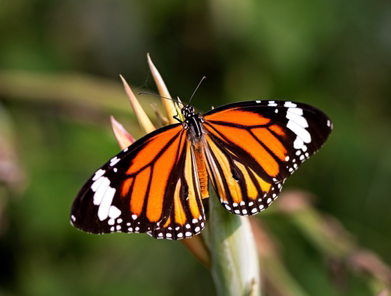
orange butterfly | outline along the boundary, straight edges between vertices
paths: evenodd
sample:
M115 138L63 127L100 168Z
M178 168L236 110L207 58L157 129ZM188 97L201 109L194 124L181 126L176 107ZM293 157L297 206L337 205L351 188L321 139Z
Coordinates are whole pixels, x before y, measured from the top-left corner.
M205 215L202 199L208 197L208 183L209 177L223 206L234 215L253 215L267 208L277 197L286 178L296 170L299 165L320 149L330 134L332 127L330 119L321 111L306 104L286 101L251 101L231 104L219 107L204 114L196 113L193 106L187 105L181 109L184 121L161 128L145 136L115 156L104 165L87 181L78 194L72 206L71 215L71 223L76 227L87 232L96 233L124 232L129 233L146 233L156 238L177 239L189 238L201 232L205 225Z

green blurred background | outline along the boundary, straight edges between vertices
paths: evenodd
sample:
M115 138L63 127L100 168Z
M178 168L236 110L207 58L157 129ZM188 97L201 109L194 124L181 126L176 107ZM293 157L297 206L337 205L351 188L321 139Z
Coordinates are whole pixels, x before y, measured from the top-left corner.
M118 75L122 74L134 90L154 92L155 88L146 60L147 51L162 75L172 95L187 101L202 76L207 76L192 102L200 110L235 101L265 99L301 101L322 109L334 122L334 130L325 147L286 182L285 190L299 188L310 192L316 197L314 203L317 209L332 216L346 228L357 245L373 251L387 264L391 264L391 12L391 1L347 0L211 1L132 1L122 0L102 1L0 0L0 295L216 295L215 289L209 272L178 242L154 240L146 235L130 235L122 234L95 236L82 233L69 225L69 211L76 193L90 174L120 150L111 131L109 115L113 114L137 138L143 135L129 105ZM267 211L257 216L277 240L286 269L308 295L373 295L365 274L350 270L343 278L343 285L337 285L331 280L329 262L284 215ZM149 115L154 113L149 103L158 100L144 95L141 99ZM266 295L275 295L272 288Z

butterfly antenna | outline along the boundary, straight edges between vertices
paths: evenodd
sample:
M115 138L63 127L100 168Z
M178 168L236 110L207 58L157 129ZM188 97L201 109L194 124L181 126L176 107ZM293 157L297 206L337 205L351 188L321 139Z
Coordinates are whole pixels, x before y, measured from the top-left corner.
M160 95L155 94L146 92L139 92L138 95L148 95L158 97L164 99L171 100L177 103L179 102L175 99L170 98L166 97L164 97Z
M190 98L188 105L189 104L190 104L191 101L196 92L200 86L204 79L206 79L206 76L203 76L198 84L191 97Z

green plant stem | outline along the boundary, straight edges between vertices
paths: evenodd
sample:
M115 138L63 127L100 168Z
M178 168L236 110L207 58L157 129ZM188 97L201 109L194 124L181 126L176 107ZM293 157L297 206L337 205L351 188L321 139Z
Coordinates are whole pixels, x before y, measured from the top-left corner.
M212 265L211 271L216 287L219 296L245 296L249 295L254 296L260 296L260 276L259 263L254 238L250 224L247 217L241 217L230 213L223 208L214 192L211 189L209 200L209 221L208 230L206 236L206 241L211 253Z

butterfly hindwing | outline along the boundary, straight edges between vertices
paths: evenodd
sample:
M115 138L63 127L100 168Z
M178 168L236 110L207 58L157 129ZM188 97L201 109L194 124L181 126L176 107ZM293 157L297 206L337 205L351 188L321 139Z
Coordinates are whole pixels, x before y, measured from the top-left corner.
M170 239L177 239L188 238L200 233L205 226L205 214L201 198L201 189L198 177L195 156L191 142L187 141L182 155L178 163L177 169L179 173L173 184L175 188L174 192L172 196L173 202L169 216L163 227L160 227L156 230L163 234L159 236Z
M326 140L332 129L330 120L323 112L306 104L281 101L257 101L255 102L244 102L227 105L214 109L204 115L204 126L206 133L205 140L206 152L211 177L215 188L225 208L235 214L246 215L255 214L264 209L277 197L286 178L296 170L298 166L318 150Z

